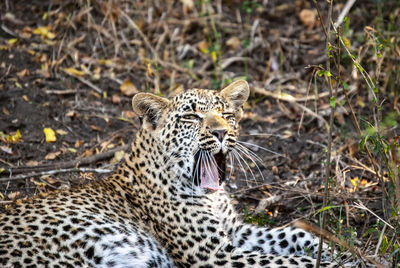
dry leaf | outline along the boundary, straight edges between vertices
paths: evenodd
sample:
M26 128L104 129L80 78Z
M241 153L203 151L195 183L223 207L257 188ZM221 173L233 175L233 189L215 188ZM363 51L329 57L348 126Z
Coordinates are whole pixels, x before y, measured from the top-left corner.
M28 39L32 37L32 29L29 27L25 27L19 35L20 37L24 39Z
M308 27L308 29L312 29L314 26L316 22L316 15L314 11L309 9L303 9L299 14L299 18L304 25Z
M18 39L16 38L11 38L13 39L9 39L8 42L9 45L13 45L17 43Z
M96 131L100 131L103 130L99 127L95 125L91 125L89 126L93 129L92 130Z
M17 76L20 78L22 78L28 76L30 73L28 69L25 69L19 72L17 72Z
M365 102L364 101L361 96L358 96L357 99L357 103L361 108L362 106L362 108L366 106Z
M121 100L119 96L115 94L113 94L112 97L112 102L113 104L117 104L121 103Z
M92 150L88 149L86 149L84 153L84 156L87 157L94 155L93 154Z
M38 187L41 188L45 188L47 186L46 183L34 180L31 181Z
M77 148L78 148L83 144L82 140L77 140L75 143L74 147Z
M44 128L43 132L44 132L47 144L48 143L57 141L56 140L56 136L54 131L50 128Z
M76 112L74 111L70 111L66 113L66 117L67 116L71 118L77 117L76 116Z
M41 178L46 181L50 184L53 185L60 182L59 180L52 177L48 177L48 175L46 176L47 175L41 177Z
M276 175L279 173L279 170L277 166L273 166L272 169L272 170L275 176Z
M12 148L8 146L4 145L3 145L1 146L0 147L0 148L2 151L11 155L12 153Z
M35 51L30 49L26 49L25 51L29 54L33 56L34 55L37 53Z
M10 113L4 106L2 109L2 112L6 115L10 115Z
M147 75L152 76L153 75L153 71L151 67L151 63L147 63Z
M78 151L74 148L68 148L68 151L72 153L76 153Z
M22 97L26 102L30 102L29 97L28 99L27 95L23 95Z
M12 192L7 195L9 199L13 200L21 196L21 193L19 192Z
M49 67L49 63L47 62L45 62L45 63L41 65L41 69L36 71L36 73L45 77L46 78L50 78L51 76Z
M58 129L57 131L56 129L56 133L60 135L67 135L68 133L68 132L62 129Z
M98 99L101 99L102 98L100 94L94 91L90 91L89 94L90 95Z
M229 38L226 42L227 47L229 47L229 49L233 50L237 50L240 46L241 43L239 38L235 36L236 37L233 37Z
M111 164L115 164L119 162L124 156L125 152L122 150L120 151L115 152L113 159L110 160Z
M33 33L39 35L41 35L42 38L52 39L56 38L54 37L57 35L50 31L50 27L46 26L42 26L44 27L39 27L34 30Z
M63 72L65 72L72 75L77 76L84 76L85 74L85 72L81 71L71 67L67 68L62 69L65 71Z
M29 160L31 161L26 162L26 165L30 167L36 166L40 163L39 162L34 160Z
M120 89L122 94L126 95L127 96L132 96L137 93L138 93L138 91L135 85L128 79L127 80L126 79L122 85L121 83Z
M198 43L198 45L197 45L200 51L206 54L210 51L208 50L209 46L209 43L206 41L200 41L202 42Z
M136 116L134 112L127 110L125 111L123 111L123 116L129 118L134 118Z
M57 151L59 152L54 152L48 153L45 157L46 160L54 160L57 156L61 154L61 152Z
M100 67L96 67L94 71L93 72L93 80L99 80L101 77L101 69Z
M183 8L184 12L189 13L193 10L194 4L193 0L179 0L182 2L183 6Z
M13 143L17 142L21 140L22 136L19 130L17 130L14 134L6 135L6 137L7 141Z

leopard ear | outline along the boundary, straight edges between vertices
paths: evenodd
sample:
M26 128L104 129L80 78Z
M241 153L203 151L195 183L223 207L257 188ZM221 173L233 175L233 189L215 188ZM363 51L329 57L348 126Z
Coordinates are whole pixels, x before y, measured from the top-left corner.
M248 83L244 80L239 80L232 83L223 89L220 94L229 102L231 103L237 108L241 107L247 100L249 96L250 89Z
M158 121L163 111L169 104L169 100L165 98L157 96L153 94L147 93L138 93L133 97L132 102L133 111L142 119L144 120L143 124L144 128L146 123L150 123L155 130Z

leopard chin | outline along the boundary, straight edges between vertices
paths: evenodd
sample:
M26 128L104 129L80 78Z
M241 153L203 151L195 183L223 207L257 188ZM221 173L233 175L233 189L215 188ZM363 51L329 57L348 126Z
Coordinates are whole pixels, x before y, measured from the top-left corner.
M199 150L194 156L194 162L192 178L195 185L205 189L213 190L214 191L223 189L221 185L225 179L227 154L226 154L221 151L214 155L204 150Z

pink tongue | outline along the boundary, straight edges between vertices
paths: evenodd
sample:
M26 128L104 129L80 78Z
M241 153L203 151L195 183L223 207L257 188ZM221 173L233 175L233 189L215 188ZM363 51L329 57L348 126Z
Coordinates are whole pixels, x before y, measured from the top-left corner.
M207 163L204 162L206 161L201 161L201 180L200 187L209 189L214 190L221 190L222 188L219 184L219 180L217 166L216 166L214 161L211 161Z

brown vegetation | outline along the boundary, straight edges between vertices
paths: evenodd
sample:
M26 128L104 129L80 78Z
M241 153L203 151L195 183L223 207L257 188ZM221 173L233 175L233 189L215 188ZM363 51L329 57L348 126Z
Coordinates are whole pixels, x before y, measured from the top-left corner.
M169 96L186 88L220 88L238 78L248 79L252 89L252 95L245 108L241 141L258 155L260 161L238 164L227 187L237 199L239 208L246 208L247 221L280 225L299 218L320 223L325 212L326 228L351 243L357 244L369 255L382 257L381 262L396 266L400 258L400 221L399 142L400 34L400 4L395 1L334 1L332 6L326 1L227 1L165 1L103 0L93 1L61 0L45 1L0 1L0 197L2 206L30 195L79 184L92 180L102 172L109 172L120 157L139 125L130 105L132 94L143 91ZM251 215L255 207L261 214ZM334 25L327 23L329 17ZM253 143L262 148L244 143Z

